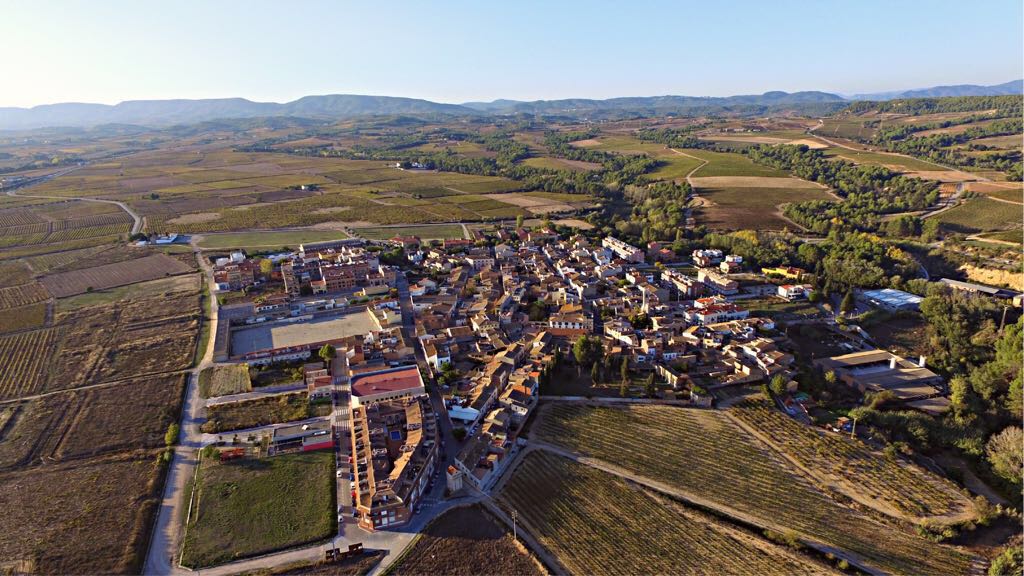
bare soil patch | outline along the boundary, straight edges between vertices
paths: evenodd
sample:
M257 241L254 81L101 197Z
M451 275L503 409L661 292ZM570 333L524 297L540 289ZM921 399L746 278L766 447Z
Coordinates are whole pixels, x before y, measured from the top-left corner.
M766 136L746 135L718 134L701 135L701 139L718 141L739 142L744 142L758 144L779 144L788 142L786 138Z
M599 140L595 139L586 139L569 143L573 146L585 148L599 146L603 143Z
M342 212L352 209L348 206L336 206L334 207L328 207L317 209L312 213L321 214L329 214Z
M260 175L275 175L283 173L285 170L275 163L265 162L257 162L255 163L224 166L225 169L244 173Z
M786 142L787 145L805 145L811 149L821 149L828 148L828 145L821 142L817 140L811 139L799 139Z
M965 172L953 170L936 170L934 171L914 171L902 173L904 176L944 182L964 182L973 181L978 179L977 175Z

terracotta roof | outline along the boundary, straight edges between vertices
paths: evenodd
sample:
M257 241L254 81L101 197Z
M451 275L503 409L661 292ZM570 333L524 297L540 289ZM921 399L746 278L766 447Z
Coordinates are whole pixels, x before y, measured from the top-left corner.
M411 365L377 372L373 372L354 376L351 382L351 393L355 396L363 396L414 389L423 385L418 367Z

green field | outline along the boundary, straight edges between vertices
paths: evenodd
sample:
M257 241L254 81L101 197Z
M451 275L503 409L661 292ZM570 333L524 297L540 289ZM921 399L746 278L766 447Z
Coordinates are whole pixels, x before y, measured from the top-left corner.
M266 249L297 248L300 243L336 240L348 238L345 233L336 231L312 230L288 231L244 232L235 233L205 234L199 243L200 247L206 249L261 248Z
M692 175L696 177L729 176L750 176L783 177L790 176L784 171L754 163L741 154L735 153L716 152L704 150L687 149L682 152L709 162Z
M935 216L944 227L955 232L972 233L1003 230L1014 227L1020 227L1022 222L1022 207L1018 205L980 197L969 199L962 204Z
M1024 192L1021 188L1015 189L1011 189L1007 189L997 190L993 190L982 192L984 195L1012 202L1020 203L1024 203Z
M663 180L682 180L692 171L696 168L701 165L701 161L669 150L667 154L661 154L656 157L660 161L667 164L646 175L652 179Z
M361 237L372 240L385 240L397 236L418 236L421 240L444 239L457 239L464 238L462 226L455 224L394 227L377 227L357 228L353 229L353 233Z
M193 498L192 516L186 527L182 564L192 568L206 567L256 555L323 540L332 536L336 532L334 454L331 450L283 455L266 458L237 460L224 463L203 458Z
M1014 230L1000 232L988 233L981 235L982 238L1006 242L1010 242L1018 244L1022 244L1022 230L1018 229Z
M784 219L778 206L782 204L832 198L825 190L814 188L779 188L731 187L727 188L701 188L696 191L701 196L714 204L694 210L699 222L715 229L738 230L742 229L765 230L793 229L797 227ZM698 173L703 173L703 168Z
M603 168L600 164L587 162L570 160L554 157L533 157L522 161L525 165L537 168L556 170L567 170L577 172L587 172Z
M844 159L859 164L871 164L886 167L896 171L943 171L948 169L941 166L913 158L877 152L872 152L832 147L822 150L826 156Z

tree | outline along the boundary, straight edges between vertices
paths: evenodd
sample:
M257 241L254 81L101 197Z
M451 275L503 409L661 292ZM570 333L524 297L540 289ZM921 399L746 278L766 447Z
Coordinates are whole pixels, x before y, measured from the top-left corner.
M515 224L517 230L523 228L524 222L524 218L522 214L518 215L517 215L516 219Z
M986 455L995 472L1010 483L1019 486L1024 478L1024 444L1024 431L1019 427L1011 426L990 438L986 446Z
M854 310L855 306L855 301L853 292L851 290L847 291L842 300L840 306L840 312L844 314L849 314Z
M587 335L580 335L575 342L573 346L573 354L578 365L583 366L594 364L600 361L603 355L603 346L601 341L598 337L594 337Z
M770 381L769 388L774 395L780 396L786 392L788 382L786 377L780 374L776 374Z
M655 376L653 372L648 376L645 385L645 389L647 396L652 398L656 396L657 390L655 383Z
M174 446L177 442L180 431L180 426L176 423L171 423L168 427L167 431L165 435L165 445L169 447Z
M628 382L625 378L620 382L619 393L619 397L626 397L628 390Z
M274 264L270 259L261 259L259 264L261 273L265 276L270 276L272 273Z
M601 379L601 363L595 362L592 367L591 372L591 378L593 383L599 383Z
M620 375L623 382L629 382L629 364L628 357L623 356L622 361L620 367Z
M321 348L318 353L319 357L329 366L330 366L332 360L337 356L337 352L334 346L328 344L324 344Z

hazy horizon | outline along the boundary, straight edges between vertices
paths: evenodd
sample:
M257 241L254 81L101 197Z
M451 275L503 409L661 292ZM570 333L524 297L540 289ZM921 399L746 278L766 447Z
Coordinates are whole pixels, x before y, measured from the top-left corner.
M0 106L25 107L68 102L113 104L129 100L240 98L261 102L286 102L314 94L353 94L409 97L451 104L499 99L540 100L664 95L721 96L814 90L845 95L915 89L939 85L998 84L1024 77L1024 9L1019 2L1001 0L978 7L956 2L910 2L893 5L875 0L853 4L780 2L767 6L751 1L720 6L654 1L628 5L572 2L549 6L536 2L517 2L495 17L490 7L460 0L434 5L392 1L387 9L312 1L288 8L267 2L182 2L159 6L116 1L99 4L58 2L40 5L18 0L8 6L0 47L8 55L2 73L8 89L0 95ZM955 41L944 35L955 23Z

